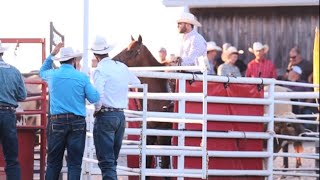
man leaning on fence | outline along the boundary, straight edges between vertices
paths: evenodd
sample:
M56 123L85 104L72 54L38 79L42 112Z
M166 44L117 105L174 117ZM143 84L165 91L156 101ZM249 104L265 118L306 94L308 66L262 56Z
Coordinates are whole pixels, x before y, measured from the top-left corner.
M23 101L27 95L26 90L22 76L19 70L13 66L4 62L3 57L4 52L9 48L2 45L0 40L0 80L1 84L0 89L0 141L2 146L2 150L4 154L4 158L6 163L5 169L6 175L7 180L21 180L21 172L19 163L18 158L18 142L16 125L16 121L15 108L18 107L18 101Z
M85 119L86 113L86 99L91 103L96 103L99 99L99 93L90 82L89 77L85 74L75 69L76 58L81 56L81 53L74 52L71 47L64 47L63 43L59 43L45 61L40 70L40 77L48 83L50 99L50 112L49 121L47 127L47 136L48 144L47 157L46 180L58 180L62 166L64 151L67 149L68 180L80 180L81 168L85 144L86 130L86 123ZM52 69L53 60L59 61L61 65L59 69ZM60 51L60 57L53 57Z

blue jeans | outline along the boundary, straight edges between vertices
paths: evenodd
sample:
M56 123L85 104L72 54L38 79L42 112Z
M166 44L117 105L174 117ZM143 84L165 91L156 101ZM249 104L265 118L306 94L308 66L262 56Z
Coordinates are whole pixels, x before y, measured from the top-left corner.
M21 178L21 172L19 163L18 158L18 142L16 124L16 116L14 111L10 110L0 110L0 143L2 144L2 148L4 155L6 163L5 169L6 175L6 179L9 180L20 180Z
M97 158L99 162L98 164L100 169L101 169L103 180L117 180L117 173L116 171L117 161L121 147L124 134L125 126L125 116L123 112L104 112L98 114L95 120L93 133L96 152Z
M47 127L47 136L48 146L47 159L46 180L58 180L62 168L63 162L63 157L65 149L67 149L67 158L68 176L68 180L79 180L81 173L81 168L83 156L85 144L86 130L86 123L85 119L72 119L64 119L50 120Z

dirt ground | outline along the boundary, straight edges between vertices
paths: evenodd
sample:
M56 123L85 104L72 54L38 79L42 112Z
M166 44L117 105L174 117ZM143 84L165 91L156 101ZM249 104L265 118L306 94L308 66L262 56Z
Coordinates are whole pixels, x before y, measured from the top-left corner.
M286 180L316 180L316 178L314 177L299 177L289 176L283 177L285 176L274 175L273 179L276 180L281 180L279 179ZM304 153L314 153L316 152L315 143L313 142L305 142L304 144L303 142L304 149ZM313 159L302 159L302 167L300 168L314 168L316 167L315 160ZM279 157L277 157L274 162L274 168L283 168L283 158ZM295 168L296 159L294 158L289 158L289 168ZM127 165L126 164L126 160L125 156L121 156L123 157L119 158L119 164L123 166ZM128 178L127 177L119 176L118 180L128 180ZM291 144L289 147L289 152L294 152L293 146ZM300 171L296 173L312 173L314 172L306 171ZM99 177L98 179L94 179L96 180L100 180Z
M285 176L274 175L273 179L276 180L304 180L316 180L316 178L314 177L301 177L289 176L283 177ZM303 144L304 148L304 153L315 153L316 149L315 148L315 143L313 142L306 142ZM313 159L302 159L302 167L300 168L314 168L316 167L315 160ZM283 158L279 157L277 157L274 162L274 168L282 168L283 166ZM125 155L121 155L119 158L118 163L121 166L127 166L127 159ZM102 180L101 175L95 175L90 178L89 178L85 176L84 175L83 180ZM289 158L289 168L294 168L295 166L295 158ZM5 180L5 176L2 167L0 167L0 180ZM128 177L124 176L120 176L119 175L118 180L128 180ZM312 173L314 172L308 171L300 171L296 173ZM290 145L289 148L289 152L294 152L292 145ZM67 175L65 172L62 179L65 180L67 179ZM35 179L39 179L36 176Z

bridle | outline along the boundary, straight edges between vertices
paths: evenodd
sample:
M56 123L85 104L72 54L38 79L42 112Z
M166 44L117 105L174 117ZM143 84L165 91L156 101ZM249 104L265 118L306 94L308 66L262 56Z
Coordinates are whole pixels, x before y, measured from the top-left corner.
M141 51L141 50L143 46L144 45L140 44L136 41L134 41L128 46L127 50L130 54L129 58L130 56L130 58L134 58L139 55L140 55ZM137 43L139 44L136 46L140 47L136 50L131 50L133 49L132 47L135 43Z

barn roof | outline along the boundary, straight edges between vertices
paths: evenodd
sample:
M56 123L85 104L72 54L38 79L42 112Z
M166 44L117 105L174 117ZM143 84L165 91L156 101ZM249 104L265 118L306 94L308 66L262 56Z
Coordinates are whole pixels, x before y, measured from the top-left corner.
M163 4L167 7L179 7L200 8L204 8L225 7L265 7L284 6L319 6L319 0L269 0L265 1L257 0L223 0L224 1L218 0L163 0Z

